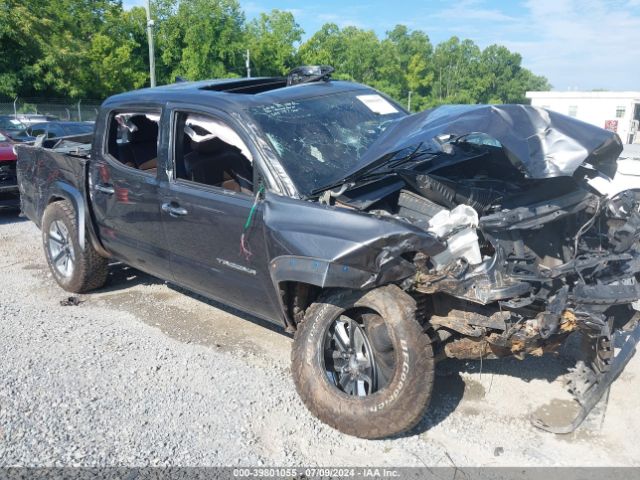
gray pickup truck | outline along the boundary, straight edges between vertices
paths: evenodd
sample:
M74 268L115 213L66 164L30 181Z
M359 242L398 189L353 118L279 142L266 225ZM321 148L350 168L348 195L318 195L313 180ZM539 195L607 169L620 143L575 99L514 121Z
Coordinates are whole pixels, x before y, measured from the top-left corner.
M451 105L412 115L383 94L363 85L331 80L329 68L300 68L285 78L236 79L178 84L117 95L104 102L92 138L41 139L32 146L18 146L18 177L23 213L41 228L46 258L56 282L66 291L85 292L104 286L111 258L278 324L294 335L292 372L300 397L316 417L345 433L367 438L387 437L411 429L422 418L431 398L436 361L446 358L472 359L538 355L554 351L577 331L585 338L585 359L578 364L570 383L582 411L571 425L552 426L536 421L538 427L557 432L573 430L583 419L636 351L640 268L640 180L615 170L622 146L617 135L550 111L522 105Z

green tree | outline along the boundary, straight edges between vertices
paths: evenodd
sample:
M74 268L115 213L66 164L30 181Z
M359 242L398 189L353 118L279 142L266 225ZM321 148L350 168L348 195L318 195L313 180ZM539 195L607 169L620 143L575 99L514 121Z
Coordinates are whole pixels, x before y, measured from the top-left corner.
M433 58L434 89L430 101L432 105L447 103L477 103L481 89L481 85L479 81L480 49L469 39L461 41L455 36L450 39L437 45L434 51Z
M83 89L88 96L99 98L129 90L140 88L148 84L149 78L148 72L147 49L146 37L144 31L146 20L146 12L141 8L135 8L129 11L120 11L112 12L106 16L104 24L100 31L92 36L86 53L89 67L82 72Z
M342 42L340 27L333 23L326 23L319 30L300 46L299 51L299 56L301 63L307 64L326 65L333 65L335 68L344 56L345 45Z
M29 89L29 85L33 80L35 73L33 66L40 53L40 45L39 41L50 26L51 20L39 16L21 0L4 0L0 5L0 95L13 97L24 91Z
M254 74L260 76L284 75L296 65L296 59L297 47L300 42L304 32L296 22L292 13L273 9L269 14L263 13L257 18L250 22L247 29L247 46L251 53L251 61Z
M524 94L527 90L548 90L550 86L545 78L536 76L521 66L522 58L518 53L511 52L503 46L491 45L484 49L481 55L480 66L480 77L482 92L479 100L484 103L520 103L525 101Z
M178 75L192 80L245 75L244 55L247 48L251 49L253 72L257 75L282 75L298 64L327 64L336 67L334 78L351 80L371 85L405 104L411 91L413 111L445 103L478 103L525 102L525 91L550 89L548 81L523 67L521 56L500 45L492 45L481 51L472 41L454 37L433 47L426 33L398 24L381 39L372 31L351 26L343 28L331 23L325 24L306 41L300 45L303 32L292 13L278 10L262 14L247 24L238 0L153 0L152 13L155 23L157 84L172 83ZM43 0L28 2L17 0L3 0L0 4L0 96L102 97L149 84L146 29L146 11L138 7L124 11L121 0Z
M426 104L431 93L433 78L432 62L433 48L428 36L424 32L418 31L410 31L406 26L398 25L388 33L382 43L382 47L393 52L393 58L390 62L390 67L379 69L380 81L391 73L396 89L386 89L381 85L381 89L403 103L408 97L410 91L412 100L412 111L420 110Z
M236 76L243 72L244 34L245 18L237 0L184 0L172 2L166 1L156 4L156 11L160 12L165 18L159 18L157 33L159 52L159 83L172 83L177 75L192 80Z
M82 78L90 67L89 52L92 37L103 29L106 16L119 14L122 10L121 2L114 0L45 0L38 6L31 5L36 14L51 20L41 38L36 39L40 47L40 54L33 66L35 73L33 85L34 90L46 93L65 95L77 98L88 95Z
M0 93L8 95L37 96L101 97L117 92L142 86L146 82L145 64L140 41L144 26L143 12L140 8L125 13L119 0L46 0L22 3L6 0L0 8L0 58Z
M380 41L372 30L364 30L351 26L340 29L337 25L329 23L322 26L319 31L300 47L299 57L304 64L327 64L336 68L336 77L367 83L371 83L377 81L377 68L379 64Z

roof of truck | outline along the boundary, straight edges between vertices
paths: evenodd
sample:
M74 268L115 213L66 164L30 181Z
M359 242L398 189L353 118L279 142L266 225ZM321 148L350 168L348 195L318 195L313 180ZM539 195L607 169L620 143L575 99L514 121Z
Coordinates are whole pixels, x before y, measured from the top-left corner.
M105 101L103 105L108 106L123 104L155 103L160 104L173 101L182 102L208 103L207 99L211 100L212 104L224 103L228 105L234 105L238 108L276 103L292 100L356 90L373 91L370 87L348 81L317 81L290 86L286 86L286 78L280 77L260 77L247 79L228 79L208 80L193 82L181 82L157 87L138 90L112 96Z

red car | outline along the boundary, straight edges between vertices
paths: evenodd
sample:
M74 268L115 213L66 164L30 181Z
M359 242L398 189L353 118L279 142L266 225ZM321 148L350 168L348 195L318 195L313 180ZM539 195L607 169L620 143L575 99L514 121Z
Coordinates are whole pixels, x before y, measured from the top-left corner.
M17 158L13 149L14 143L10 138L0 133L0 208L16 206L19 204L19 199L16 172L16 162Z

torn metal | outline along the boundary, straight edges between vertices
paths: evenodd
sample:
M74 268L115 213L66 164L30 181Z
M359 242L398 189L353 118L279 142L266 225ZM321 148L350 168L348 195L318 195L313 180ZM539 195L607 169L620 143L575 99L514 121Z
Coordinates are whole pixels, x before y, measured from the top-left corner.
M270 265L274 282L299 281L325 287L369 288L394 281L425 303L425 319L433 330L445 357L471 358L537 355L556 350L574 331L586 336L591 350L606 365L613 361L606 351L614 333L634 315L640 292L640 178L616 173L616 161L622 147L618 135L553 112L524 105L443 107L398 120L384 132L343 179L321 190L305 205L280 198L266 198L264 221L272 242L280 251ZM603 394L600 387L581 393L581 405L588 407ZM598 386L609 382L609 368L598 370L589 365ZM302 224L297 219L308 214L313 221Z
M393 152L398 152L422 142L438 151L442 149L442 140L450 137L461 139L479 133L498 141L508 158L528 177L537 179L571 175L581 166L586 163L611 176L615 173L616 161L623 148L618 136L614 133L549 110L525 105L451 105L440 107L403 118L388 128L362 157L360 164L365 165Z

